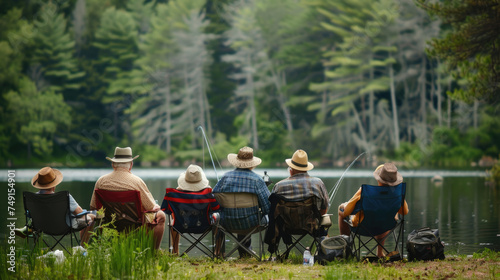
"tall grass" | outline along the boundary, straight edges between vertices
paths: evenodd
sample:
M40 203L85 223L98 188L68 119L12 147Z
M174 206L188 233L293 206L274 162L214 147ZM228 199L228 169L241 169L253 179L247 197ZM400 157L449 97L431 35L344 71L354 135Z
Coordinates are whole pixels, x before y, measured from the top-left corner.
M7 279L133 279L150 279L163 278L168 274L169 264L173 261L174 257L155 250L152 232L143 227L126 234L119 234L108 227L86 247L86 253L80 252L70 255L65 252L65 262L58 263L55 258L42 257L48 252L40 248L32 251L27 244L16 250L16 273L11 273L4 265L0 270L0 279ZM6 263L7 246L1 246L0 251L0 259L2 263Z
M253 259L237 259L233 261L212 260L207 258L176 257L162 250L158 251L153 249L152 233L142 229L126 234L119 234L111 229L106 229L87 246L86 255L79 253L71 255L65 253L66 261L59 263L54 259L42 257L48 252L40 247L33 251L25 246L18 246L16 253L16 273L9 272L5 264L7 260L8 246L0 246L0 279L141 279L308 279L316 278L329 279L416 279L445 279L449 278L500 279L498 264L500 253L486 249L477 253L470 259L465 256L448 258L443 261L427 262L365 263L352 260L335 261L325 266L316 265L309 267L302 266L301 256L292 253L286 262L259 262Z

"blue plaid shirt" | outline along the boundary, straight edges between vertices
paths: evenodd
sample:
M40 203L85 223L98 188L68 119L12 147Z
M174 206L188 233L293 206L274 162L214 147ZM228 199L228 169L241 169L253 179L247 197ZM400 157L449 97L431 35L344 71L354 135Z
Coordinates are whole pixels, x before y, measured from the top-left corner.
M258 198L259 206L263 215L268 215L270 208L270 203L268 199L270 193L265 183L262 178L251 170L238 168L226 173L217 183L214 187L212 193L219 193L242 192L257 194ZM259 224L258 213L258 207L242 208L225 208L221 207L221 221L225 227L235 230L244 230L255 226Z
M272 192L283 196L288 199L296 201L301 201L313 196L317 197L321 201L320 210L327 210L329 206L329 199L327 191L325 186L322 180L318 178L309 176L308 173L299 173L292 176L282 180L275 184L273 188Z

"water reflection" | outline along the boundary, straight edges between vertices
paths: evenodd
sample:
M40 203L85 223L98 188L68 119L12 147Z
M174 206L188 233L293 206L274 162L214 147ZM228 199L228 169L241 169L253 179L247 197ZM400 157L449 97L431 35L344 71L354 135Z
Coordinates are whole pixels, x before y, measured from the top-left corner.
M456 173L438 172L444 178L438 184L431 179L436 173L427 172L407 171L402 173L407 183L407 195L406 199L409 205L410 211L406 219L405 228L406 234L415 229L426 226L440 229L441 238L447 245L445 249L447 253L471 254L485 247L498 251L500 247L500 196L499 187L485 186L483 173ZM92 170L86 170L82 173L63 169L65 180L58 186L57 190L68 190L83 208L88 208L95 181L101 175L111 171L106 169ZM161 205L166 187L177 187L177 177L183 170L171 170L139 169L133 173L143 177L154 197ZM349 199L362 183L375 183L370 171L350 171L340 186L337 194L332 203L330 213L336 214L337 205ZM37 170L27 171L17 173L19 180L16 184L16 202L15 207L18 227L23 226L25 219L23 213L22 191L36 191L29 185L29 180ZM343 171L338 171L337 176L321 176L327 173L332 174L327 170L312 170L311 175L321 177L324 181L328 188L332 188ZM267 171L275 183L287 175L285 170ZM339 234L337 222L333 219L334 223L329 232L330 236ZM3 222L7 221L7 209L0 211L0 218ZM0 239L5 239L7 232L6 226L2 226L0 232ZM168 246L168 234L166 230L162 245L165 250ZM215 176L208 171L211 187L216 183ZM3 191L0 196L4 202L7 198L7 191ZM3 185L7 186L6 179L1 179ZM263 175L263 170L256 170L256 172ZM2 176L8 173L2 171Z

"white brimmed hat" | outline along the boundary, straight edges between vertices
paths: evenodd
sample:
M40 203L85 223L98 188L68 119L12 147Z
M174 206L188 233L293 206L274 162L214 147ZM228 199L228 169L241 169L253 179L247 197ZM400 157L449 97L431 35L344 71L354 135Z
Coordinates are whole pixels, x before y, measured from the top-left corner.
M119 163L120 162L130 162L140 156L138 155L132 158L132 149L129 147L124 148L116 147L115 150L114 157L112 158L106 157L106 159L110 161Z
M403 178L401 174L399 173L397 168L394 164L389 162L384 164L377 167L373 174L375 179L379 182L386 184L389 186L396 186L403 182Z
M234 166L238 168L242 168L246 169L258 166L262 161L260 158L253 156L253 149L245 146L239 150L238 154L230 153L227 157L228 161Z
M200 166L191 164L187 168L186 172L181 173L178 179L178 189L186 191L199 191L208 187L209 189L209 182L203 170Z
M285 161L289 167L290 167L296 170L303 171L308 171L313 169L314 165L308 161L308 157L307 153L303 150L299 149L293 155L291 159L286 159Z

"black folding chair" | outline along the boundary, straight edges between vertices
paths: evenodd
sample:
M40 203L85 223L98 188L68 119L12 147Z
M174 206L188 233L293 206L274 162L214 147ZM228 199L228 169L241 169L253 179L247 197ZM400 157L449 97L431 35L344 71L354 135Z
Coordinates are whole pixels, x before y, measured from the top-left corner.
M219 210L219 205L211 191L210 187L198 192L191 192L179 190L167 187L165 196L161 208L169 217L168 219L170 228L169 233L169 249L172 249L171 243L172 239L171 232L173 230L179 234L182 238L191 244L180 256L185 255L193 249L197 248L203 253L209 257L214 259L214 254L213 250L214 244L214 237L212 233L212 249L205 245L202 241L212 230L212 225L210 219L210 215L215 211Z
M262 261L263 250L263 240L262 231L267 228L267 223L263 221L262 216L259 206L257 194L240 192L238 193L214 193L215 196L221 207L221 217L220 222L216 224L217 231L221 232L234 242L235 246L227 253L224 256L225 259L229 258L239 248L243 250L250 255L254 257L259 261ZM225 212L225 210L230 208L252 208L253 212L247 212L248 215L257 215L259 221L257 225L244 229L239 229L231 228L230 225L229 219L240 219L243 217L229 217ZM259 234L258 253L245 246L245 243L251 239L252 235L257 233ZM244 237L239 239L239 238L235 235L240 235Z
M404 182L396 186L375 186L363 184L361 188L361 196L360 201L358 201L352 214L363 211L364 218L355 228L348 216L344 221L349 225L351 232L352 250L357 259L361 260L361 251L366 250L365 258L372 259L377 259L377 251L378 245L382 247L385 254L393 253L394 255L390 257L390 260L399 260L403 259L404 242L403 238L404 228L404 215L398 214L399 209L404 206L406 189L406 184ZM376 236L386 233L389 232L384 238L377 240ZM384 245L380 244L385 241ZM398 218L395 220L396 214ZM392 250L390 246L394 246Z
M282 261L288 258L289 254L294 248L302 255L308 246L314 255L320 247L321 237L327 233L332 222L321 225L323 217L321 216L319 207L320 203L314 196L301 201L295 201L287 199L280 195L273 193L269 198L271 205L270 229L266 232L266 241L269 245L269 250L271 254L275 253L278 260ZM279 247L281 238L286 247L285 252L280 252ZM304 245L306 239L313 240L308 244Z
M87 226L84 225L76 229L72 229L72 220L89 213L85 211L76 216L71 215L69 201L69 191L62 191L52 194L39 194L28 192L23 192L23 198L26 220L26 226L30 228L34 241L35 247L41 239L52 251L58 244L71 255L71 253L61 242L65 236L70 235L71 247L73 247L73 237L79 245L80 242L76 234ZM51 246L44 237L44 235L49 235L55 240L55 244ZM70 219L68 226L67 219L69 213ZM30 235L26 236L29 240Z

